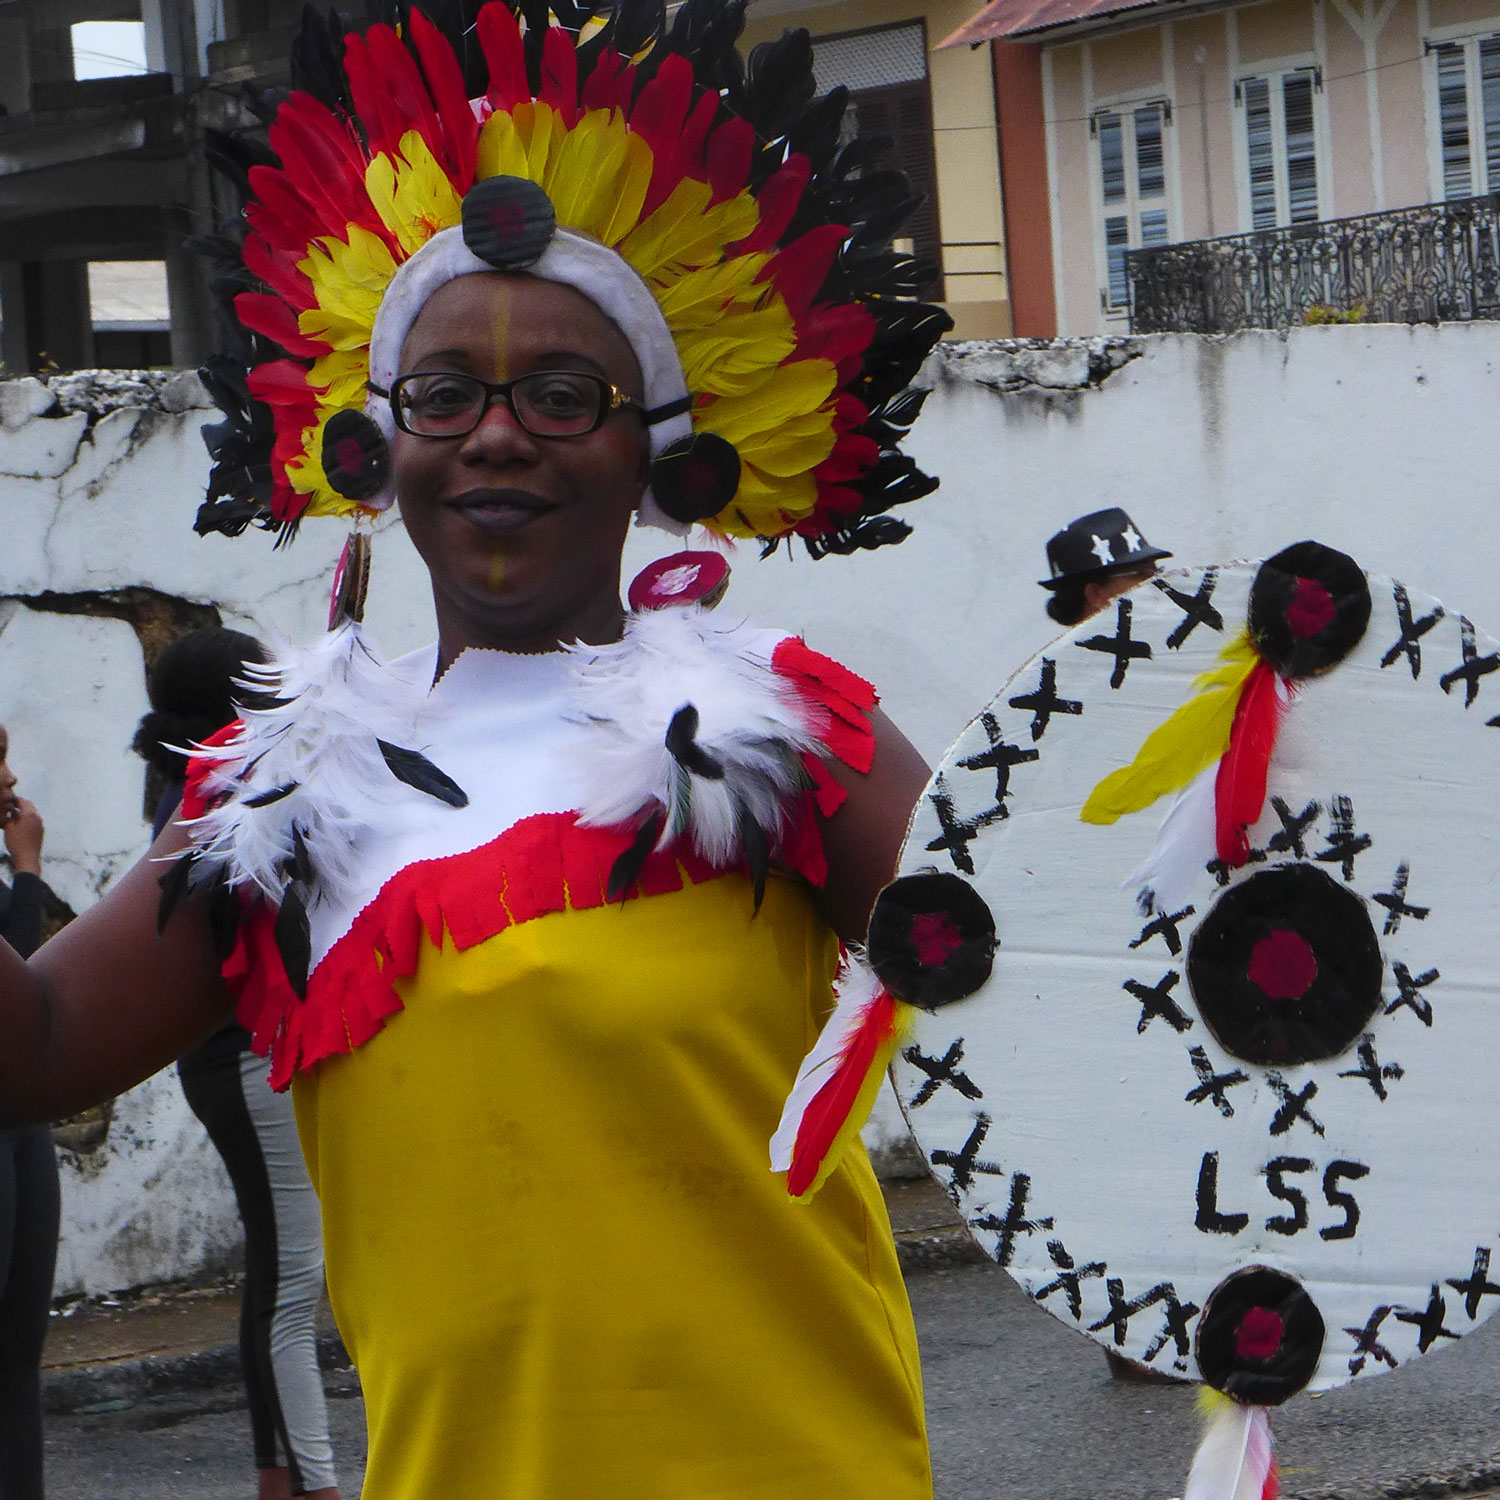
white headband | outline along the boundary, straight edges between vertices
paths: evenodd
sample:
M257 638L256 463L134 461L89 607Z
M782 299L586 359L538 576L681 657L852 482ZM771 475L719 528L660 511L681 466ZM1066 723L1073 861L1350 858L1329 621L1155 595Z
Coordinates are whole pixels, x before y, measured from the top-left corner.
M525 270L526 274L574 287L615 323L630 345L642 370L644 406L653 409L686 401L689 395L674 342L655 297L640 277L619 255L595 240L559 227L541 257ZM460 225L438 232L396 271L379 306L370 341L369 383L387 392L398 375L401 349L421 308L440 287L459 277L496 270L466 246ZM652 456L674 441L692 435L691 415L685 411L648 427ZM648 487L640 503L636 522L685 536L690 527L665 516ZM371 393L364 409L391 444L397 431L388 398ZM388 508L395 496L390 481L379 493L361 503L376 509Z

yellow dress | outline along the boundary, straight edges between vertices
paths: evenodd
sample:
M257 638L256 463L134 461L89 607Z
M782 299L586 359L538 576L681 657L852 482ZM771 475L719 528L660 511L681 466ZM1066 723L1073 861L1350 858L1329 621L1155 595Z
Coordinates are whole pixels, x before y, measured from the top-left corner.
M538 917L464 952L427 947L402 989L405 1009L361 1049L299 1074L293 1088L309 1166L322 1199L329 1280L338 1322L362 1378L371 1440L364 1500L576 1500L589 1495L624 1500L802 1500L815 1496L918 1500L931 1494L915 1337L880 1194L864 1152L856 1149L810 1205L794 1205L765 1159L789 1080L823 1020L836 947L801 881L774 877L756 917L745 878L727 875L665 895Z
M809 757L812 789L787 808L776 842L778 865L756 914L748 875L710 863L683 840L650 855L624 901L608 899L610 871L635 836L630 823L583 826L569 778L648 694L616 674L591 698L569 658L466 651L433 687L431 657L413 659L407 676L420 689L415 739L468 793L460 810L386 792L353 849L350 881L321 888L310 912L314 968L304 998L290 988L268 903L250 905L225 971L253 1033L274 1052L273 1082L292 1081L305 1154L322 1203L328 1281L340 1329L361 1376L370 1435L364 1500L931 1500L915 1335L881 1195L858 1143L811 1203L795 1203L769 1164L769 1142L798 1069L831 1008L837 944L812 899L824 867L813 802L827 815L841 794ZM791 638L686 620L687 657L762 683L762 722L808 701L829 752L864 770L871 752L868 686ZM606 665L615 673L665 670L626 639ZM237 740L226 759L247 796L260 748ZM293 799L273 796L248 812L275 818ZM660 761L660 726L647 728L648 765Z

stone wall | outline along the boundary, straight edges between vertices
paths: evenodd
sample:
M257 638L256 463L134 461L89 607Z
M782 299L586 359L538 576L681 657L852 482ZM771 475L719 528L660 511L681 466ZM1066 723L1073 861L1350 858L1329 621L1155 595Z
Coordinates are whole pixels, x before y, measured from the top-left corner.
M924 374L934 391L910 447L944 489L911 509L916 532L903 546L841 560L740 550L726 608L795 630L880 683L888 710L931 759L1054 631L1042 610L1043 541L1075 514L1123 503L1146 535L1188 563L1261 555L1311 535L1441 597L1494 631L1500 624L1493 560L1500 555L1493 414L1500 391L1500 323L1424 327L1344 326L1231 337L964 344L941 350ZM214 619L264 635L304 636L321 628L341 527L311 522L292 546L276 552L266 534L198 539L190 528L208 465L196 430L208 414L196 377L101 375L0 384L0 717L11 729L14 765L47 819L46 876L73 909L85 908L146 845L142 768L127 746L145 702L143 666L156 640L174 625ZM170 1078L157 1078L118 1103L102 1145L81 1128L65 1158L65 1220L58 1291L104 1290L201 1271L231 1254L237 1235L225 1180ZM421 643L432 627L424 576L397 522L378 534L369 620L376 638L393 654ZM900 1140L899 1117L885 1100L867 1137L883 1149ZM662 538L642 531L630 541L628 570L668 548Z

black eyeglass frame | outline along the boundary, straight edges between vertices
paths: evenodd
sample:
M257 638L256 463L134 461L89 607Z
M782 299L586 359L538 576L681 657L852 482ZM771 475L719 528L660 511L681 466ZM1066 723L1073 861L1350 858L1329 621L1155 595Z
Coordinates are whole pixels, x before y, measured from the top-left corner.
M649 412L641 402L627 395L606 378L589 371L544 369L532 371L506 382L492 382L458 371L415 371L398 377L387 391L370 382L366 386L372 393L388 400L396 427L410 435L439 440L466 437L476 430L496 400L501 400L516 423L530 435L545 439L562 440L585 436L598 430L615 410L633 410L639 412L648 425L676 413L663 407ZM531 380L558 375L565 375L590 381L600 391L600 406L592 425L574 432L535 432L517 410L511 393L515 387ZM484 390L485 396L471 426L463 430L440 433L418 432L407 424L399 399L403 387L410 381L430 376L442 376L466 381Z

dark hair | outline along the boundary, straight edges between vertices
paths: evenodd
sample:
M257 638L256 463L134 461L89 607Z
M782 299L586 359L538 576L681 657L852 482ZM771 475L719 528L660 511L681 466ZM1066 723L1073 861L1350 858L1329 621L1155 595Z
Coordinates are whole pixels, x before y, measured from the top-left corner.
M168 746L181 747L200 742L239 716L234 703L235 681L242 676L247 663L264 663L268 657L263 645L252 636L225 627L197 630L177 638L162 651L148 677L148 696L152 706L137 728L131 747L156 770L169 779L180 779L186 771L186 757Z
M1047 614L1056 622L1066 627L1076 625L1087 614L1086 582L1069 582L1054 589L1046 605Z

